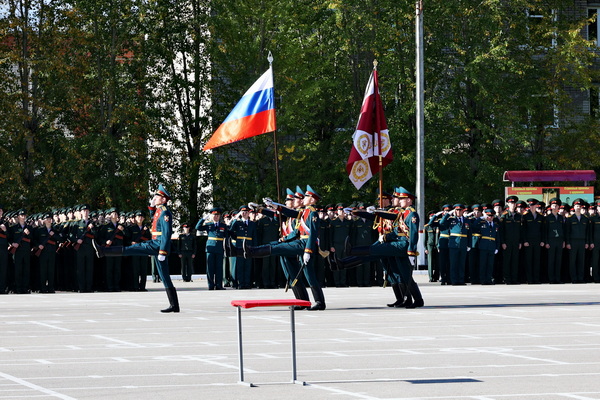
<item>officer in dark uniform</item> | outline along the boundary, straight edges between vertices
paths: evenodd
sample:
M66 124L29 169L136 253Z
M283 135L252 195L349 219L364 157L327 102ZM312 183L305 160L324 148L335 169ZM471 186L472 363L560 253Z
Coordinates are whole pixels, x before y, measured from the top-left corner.
M267 244L274 241L277 241L279 237L279 222L274 217L262 214L256 220L257 230L258 245ZM276 256L271 256L262 259L261 277L260 278L262 287L270 289L278 287L276 282L278 267L278 260Z
M171 251L172 221L172 214L166 203L172 198L162 184L159 184L158 188L153 198L150 203L149 209L152 220L152 240L125 247L112 246L107 248L99 246L95 241L93 243L96 254L100 259L105 256L112 257L139 255L151 255L155 257L157 269L166 291L171 306L160 311L164 313L179 312L180 308L176 289L173 284L170 275L168 257Z
M465 208L464 204L456 203L453 211L444 215L439 223L441 230L448 230L450 235L448 245L449 249L450 271L452 285L465 285L465 276L466 258L472 242L471 233L471 220L463 216Z
M10 227L8 237L12 248L8 251L13 254L14 274L15 285L14 292L18 294L23 294L30 293L29 285L30 273L30 261L31 240L33 235L32 228L26 223L27 215L25 209L20 209L17 213L17 223Z
M207 272L208 290L223 290L223 263L224 255L223 242L228 235L228 227L225 223L221 221L222 209L215 207L210 210L210 219L203 218L199 220L195 227L196 232L208 232L208 239L206 243L206 258Z
M182 224L183 233L179 235L178 246L178 251L181 264L181 271L183 282L192 282L193 269L197 248L195 234L190 233L190 227L188 223Z
M591 234L591 242L590 246L592 251L591 259L592 273L592 278L595 283L600 283L600 200L598 200L589 207L595 207L596 211L593 216L590 220L591 228L590 230Z
M565 218L559 212L562 203L560 199L556 198L549 199L550 212L545 219L543 239L547 250L548 266L548 277L549 283L554 284L562 283L561 272L562 267L563 249L566 247L564 231Z
M94 254L94 249L92 243L98 236L98 232L96 227L89 217L90 209L89 205L85 204L78 207L80 219L72 224L72 233L71 233L77 268L77 280L80 293L92 292L93 280Z
M584 283L584 272L585 264L584 262L585 250L589 248L590 241L590 221L588 217L582 213L582 207L584 203L583 199L578 198L573 203L574 213L565 221L565 237L566 247L569 251L569 270L572 283Z
M7 279L8 273L8 230L7 223L4 216L4 210L2 205L0 205L0 294L6 294L8 287Z
M473 232L477 233L476 239L474 244L479 250L479 282L483 285L493 285L493 279L494 258L500 248L499 231L500 227L498 223L494 221L495 211L491 208L485 208L484 213L485 219L477 219L473 224Z
M34 230L34 249L37 248L34 254L39 257L40 293L55 293L55 276L56 252L59 235L52 223L52 215L48 213L43 215L44 224Z
M472 240L469 246L471 248L469 252L467 257L468 273L469 280L471 284L480 284L479 260L480 260L479 250L477 246L475 246L476 237L477 233L473 232L472 235ZM478 222L483 216L482 211L483 209L481 204L475 204L471 206L472 211L469 217L472 226Z
M532 198L527 200L529 207L529 211L525 212L522 219L523 247L525 251L525 266L527 283L532 284L537 284L541 283L540 279L541 257L541 250L545 244L543 240L544 222L544 216L539 211L539 204L538 200Z
M521 223L522 219L522 215L516 211L516 205L518 201L518 196L510 196L505 200L509 208L502 215L500 219L501 227L501 240L503 252L503 269L504 283L509 284L519 284L519 252L522 246L522 227Z
M107 247L113 246L120 247L124 246L124 234L125 228L119 221L119 211L115 207L106 210L106 213L108 221L103 225L101 226L99 236L100 243ZM122 262L122 258L118 257L105 258L105 275L106 289L110 292L116 292L120 291L121 270Z
M429 223L424 226L425 236L425 252L427 256L429 282L437 282L439 277L438 260L438 253L437 246L438 240L437 227L433 226ZM436 220L436 211L431 211L428 213L429 221Z
M131 271L133 279L133 291L146 291L146 285L150 260L147 255L130 256ZM129 242L128 245L133 245L151 240L151 233L149 227L144 224L145 217L143 212L141 210L137 210L134 214L134 223L127 227L127 237Z
M350 225L350 243L354 246L368 246L373 243L376 239L374 236L373 221L367 219L359 216L355 216ZM367 287L371 286L372 275L371 262L368 261L363 264L356 267L356 271L357 287ZM365 210L364 206L361 202L356 209L360 210Z
M337 213L336 218L330 221L330 236L329 241L331 245L329 250L336 253L336 257L340 258L340 259L345 257L344 250L345 242L349 235L351 222L346 217L344 209L344 204L338 203L336 207L336 211ZM336 287L347 287L347 270L339 270L333 272L334 283Z
M230 233L235 239L235 244L237 248L241 250L243 245L244 240L253 243L257 243L257 232L256 223L248 218L250 209L247 205L243 205L237 210L241 219L235 219L231 224L229 228ZM252 260L241 256L233 258L232 275L234 282L234 287L241 289L252 289Z

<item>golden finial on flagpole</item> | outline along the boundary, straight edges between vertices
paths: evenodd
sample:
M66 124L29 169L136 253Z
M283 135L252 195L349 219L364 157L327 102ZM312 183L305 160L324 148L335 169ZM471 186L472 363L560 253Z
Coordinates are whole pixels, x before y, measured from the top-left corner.
M374 69L377 69L378 61L375 59L373 62Z

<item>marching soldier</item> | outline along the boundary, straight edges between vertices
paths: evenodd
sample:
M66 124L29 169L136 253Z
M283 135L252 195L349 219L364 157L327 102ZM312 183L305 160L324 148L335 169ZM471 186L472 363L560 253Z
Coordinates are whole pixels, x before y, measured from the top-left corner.
M180 308L176 289L173 284L170 276L168 259L171 249L172 223L172 214L166 203L172 198L161 183L158 187L153 198L150 203L149 210L152 217L152 240L125 247L114 246L108 247L101 247L93 240L94 248L98 257L116 257L136 255L150 255L155 256L158 272L165 288L170 305L168 308L161 310L162 313L180 312Z
M246 242L243 249L243 256L247 258L264 257L271 255L290 256L301 256L303 265L302 266L304 273L312 292L315 303L309 310L326 310L326 305L324 295L321 287L318 281L314 265L316 257L320 256L318 244L319 224L320 221L315 206L320 199L320 195L308 185L303 198L304 207L299 214L294 231L291 235L295 236L300 238L294 240L260 246L251 246ZM228 247L226 251L234 252L239 255L239 249ZM285 208L277 205L278 210L283 212ZM295 213L295 211L287 209L286 212Z
M208 239L206 243L206 258L207 272L208 290L223 290L223 262L224 256L223 241L227 238L228 232L228 227L225 223L221 221L222 210L217 207L210 209L210 219L203 218L199 220L195 227L196 232L208 232Z

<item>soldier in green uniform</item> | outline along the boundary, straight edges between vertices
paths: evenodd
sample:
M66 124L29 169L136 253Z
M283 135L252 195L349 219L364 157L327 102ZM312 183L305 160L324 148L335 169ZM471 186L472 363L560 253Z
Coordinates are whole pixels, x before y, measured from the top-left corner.
M591 259L592 273L592 278L595 283L600 283L600 199L590 206L596 209L596 211L590 221L591 225L590 231L591 233L591 242L590 246L592 251Z
M240 219L234 219L229 228L230 233L235 239L235 244L238 249L242 249L243 243L245 239L253 244L257 242L257 234L256 223L249 219L250 208L246 205L242 205L238 211ZM242 256L234 258L231 272L234 283L234 287L240 289L252 289L252 268L253 264L251 259L247 259Z
M106 210L106 215L108 220L105 224L101 226L99 234L99 242L106 247L115 246L122 247L124 243L125 227L119 223L120 212L114 207ZM121 290L120 287L121 274L122 258L118 257L110 257L105 259L105 277L106 290L110 292L117 292Z
M351 245L360 247L364 246L368 246L373 243L376 239L374 236L373 221L367 219L359 216L355 216L350 225L350 241ZM372 274L371 263L369 260L364 263L356 267L356 278L358 287L367 287L371 286ZM361 211L365 209L363 205L359 204L357 208Z
M509 208L502 215L500 219L501 227L501 241L503 252L503 271L504 283L509 284L519 284L519 252L522 246L522 239L521 235L522 227L521 223L522 219L522 215L516 211L516 205L518 201L518 196L510 196L505 200Z
M437 242L438 244L437 232L437 228L428 223L424 226L425 236L425 240L426 244L425 249L425 253L427 256L429 282L437 282L439 277ZM435 221L436 215L435 217L436 211L431 211L428 213L429 221Z
M495 211L491 208L485 208L484 213L485 219L477 219L473 224L473 229L475 240L474 244L479 250L479 272L480 276L478 281L483 285L493 285L493 278L494 258L500 248L499 233L500 225L494 221Z
M257 236L259 245L263 245L278 240L279 236L279 222L273 216L263 215L257 220ZM261 275L262 287L269 289L276 288L277 284L276 280L278 267L278 260L276 256L270 256L262 259L262 266Z
M7 277L8 275L8 229L7 224L5 220L4 214L4 210L2 205L0 205L0 294L6 294L8 289Z
M181 271L183 282L192 282L193 269L197 248L195 234L190 233L190 227L188 223L184 223L182 226L183 232L179 236L177 252L178 252L181 263Z
M273 204L266 206L274 206L278 211L287 213L298 216L296 225L286 241L277 243L273 243L266 245L253 247L245 243L243 256L247 258L264 257L268 256L272 254L287 257L299 256L302 260L304 274L311 289L315 303L309 310L326 310L326 305L324 295L321 287L318 281L314 265L315 258L320 256L318 244L319 224L320 221L315 206L321 196L313 189L308 185L302 202L305 207L299 212L279 205ZM232 251L239 254L239 250L229 247L227 251Z
M209 212L211 217L200 219L194 229L199 232L208 232L208 239L206 243L206 258L207 272L208 290L223 290L223 263L224 255L223 242L228 236L229 229L226 223L221 221L222 209L215 206Z
M589 247L590 241L590 221L588 217L582 213L582 207L585 201L579 198L573 202L574 213L565 221L565 237L566 247L569 251L569 266L570 276L572 283L584 283L584 271L585 265L584 261L585 251Z
M523 247L525 251L525 260L526 278L528 284L537 284L541 283L540 277L541 259L541 250L545 245L543 240L544 216L539 213L539 202L535 199L528 199L529 211L525 212L522 218Z
M466 274L469 278L469 282L472 284L479 284L480 280L479 261L480 261L479 248L475 244L477 232L472 233L472 241L469 247L471 248L467 255L468 274ZM472 213L470 213L469 218L471 222L471 226L474 226L481 218L483 216L482 211L482 206L479 204L475 204L471 206Z
M34 248L38 248L34 254L39 258L40 287L39 289L41 293L55 293L55 276L56 252L59 234L55 229L52 223L52 215L48 213L43 215L44 224L34 230Z
M17 213L17 222L8 229L8 238L12 248L8 251L13 254L14 274L14 279L15 283L14 290L15 294L25 294L30 293L29 285L30 273L30 258L31 240L33 235L32 228L26 223L27 215L25 209L20 209Z
M94 252L92 241L98 237L98 232L96 227L89 217L90 209L89 205L85 204L78 207L78 211L80 219L73 223L71 233L77 268L77 278L79 293L85 293L92 292L93 282Z
M564 227L565 219L559 212L562 203L560 199L556 198L549 199L550 213L546 216L543 231L543 240L547 249L548 267L548 277L549 283L554 284L562 283L561 272L562 266L563 250L566 246L564 232Z
M458 203L453 206L453 211L444 214L439 224L441 230L448 230L450 236L448 244L449 249L450 273L452 285L465 285L465 278L466 258L472 242L471 233L471 223L470 219L463 216L465 208L463 204Z
M148 269L150 262L150 258L146 255L130 256L131 272L133 279L133 291L147 291L146 286L148 273ZM137 210L134 214L134 223L127 227L127 233L128 245L134 245L151 240L151 235L149 227L144 224L145 217L143 212L141 210Z
M339 203L336 208L337 217L330 221L330 236L329 240L330 246L330 251L336 253L336 257L340 258L340 259L345 257L344 248L346 240L349 236L351 222L346 218L343 204ZM333 272L334 283L336 287L347 287L347 274L346 270L339 270Z

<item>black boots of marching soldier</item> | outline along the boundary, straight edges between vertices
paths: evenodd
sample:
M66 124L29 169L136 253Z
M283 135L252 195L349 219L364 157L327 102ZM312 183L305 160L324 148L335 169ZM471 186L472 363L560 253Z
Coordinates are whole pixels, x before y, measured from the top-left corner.
M234 245L231 238L226 238L223 245L224 249L224 256L228 257L261 258L271 256L271 245L254 246L250 246L246 240L244 239L242 247L238 247Z
M167 308L160 311L164 313L169 313L173 312L176 313L180 312L180 310L177 293L175 288L173 287L171 288L166 288L167 297L168 297L170 304L171 305Z
M123 246L104 247L98 244L96 240L92 240L92 245L95 251L98 258L109 257L119 257L123 255Z

